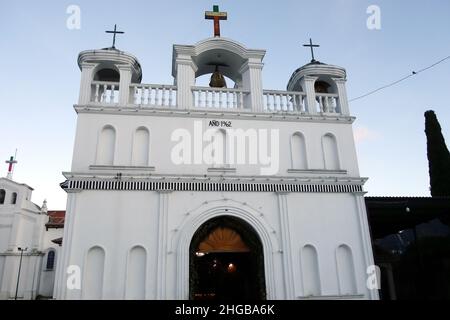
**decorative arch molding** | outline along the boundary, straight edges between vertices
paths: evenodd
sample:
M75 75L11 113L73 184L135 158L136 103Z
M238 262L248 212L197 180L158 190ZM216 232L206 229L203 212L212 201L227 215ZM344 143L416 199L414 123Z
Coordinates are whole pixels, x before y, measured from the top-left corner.
M228 38L221 37L219 38L215 37L211 37L197 42L194 46L194 54L197 56L207 51L217 49L222 49L233 53L239 56L243 59L248 59L249 55L253 50L249 50L242 44L238 42Z
M274 264L273 253L279 251L279 244L273 232L271 233L272 228L264 221L258 218L258 213L248 208L245 209L230 205L229 202L222 201L221 205L214 203L202 206L189 214L192 218L185 220L178 230L180 231L176 240L172 244L172 251L176 253L177 278L176 299L187 299L189 296L189 249L191 241L197 229L210 219L222 216L229 216L241 219L253 227L256 233L259 237L263 247L264 257L264 264L267 300L273 299L277 296L275 291Z
M192 46L174 45L173 52L172 75L176 78L177 70L177 65L176 60L183 60L183 63L189 62L193 67L195 77L214 72L214 66L209 64L214 62L227 64L228 67L221 70L223 74L238 84L241 80L242 69L248 63L253 63L260 64L265 54L265 50L261 50L249 49L240 43L231 39L220 37L213 37L201 41ZM217 54L222 55L219 62L217 58Z

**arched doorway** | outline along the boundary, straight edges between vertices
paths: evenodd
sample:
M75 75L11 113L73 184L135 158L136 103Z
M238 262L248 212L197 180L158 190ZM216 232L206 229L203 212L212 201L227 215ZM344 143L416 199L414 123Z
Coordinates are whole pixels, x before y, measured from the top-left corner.
M263 251L261 241L253 228L243 220L228 216L221 216L205 222L195 233L190 244L189 275L189 291L190 299L199 300L229 300L233 299L256 300L264 300L266 296Z

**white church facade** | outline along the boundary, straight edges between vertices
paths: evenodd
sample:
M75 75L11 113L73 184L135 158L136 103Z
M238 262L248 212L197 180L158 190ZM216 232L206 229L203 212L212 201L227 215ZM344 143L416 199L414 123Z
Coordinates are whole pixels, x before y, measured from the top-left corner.
M227 299L231 297L247 299L378 299L378 292L366 287L367 269L374 264L364 198L363 186L366 180L359 173L352 128L355 118L350 114L346 92L346 73L343 68L314 61L296 70L288 81L286 91L263 89L264 50L249 49L232 39L213 37L192 45L174 45L172 64L173 85L142 84L142 67L135 56L113 48L83 51L79 55L78 62L81 72L79 101L74 107L77 114L77 126L71 171L64 173L66 181L61 185L68 195L62 250L57 263L54 299ZM195 83L200 76L218 72L234 82L234 88L202 87ZM74 270L80 270L80 286L68 286Z

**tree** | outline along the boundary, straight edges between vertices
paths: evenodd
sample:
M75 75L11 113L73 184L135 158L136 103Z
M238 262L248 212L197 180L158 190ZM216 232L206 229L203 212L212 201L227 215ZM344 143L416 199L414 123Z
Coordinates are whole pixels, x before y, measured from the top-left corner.
M425 131L427 138L427 153L429 165L430 185L431 196L450 196L450 154L441 131L441 128L434 111L430 110L425 112Z

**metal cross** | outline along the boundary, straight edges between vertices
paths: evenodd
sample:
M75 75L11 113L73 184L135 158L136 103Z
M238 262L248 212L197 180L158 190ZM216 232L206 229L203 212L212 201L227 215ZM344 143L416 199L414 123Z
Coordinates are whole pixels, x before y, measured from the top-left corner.
M220 37L220 20L227 20L227 12L221 12L220 13L218 4L213 6L213 11L206 11L205 14L205 19L214 20L214 36L216 37Z
M107 33L111 33L115 34L113 36L113 41L112 48L115 49L116 34L124 34L124 32L122 31L117 31L117 28L115 23L114 28L114 30L112 31L104 31Z
M17 162L17 160L15 160L17 153L17 149L15 155L16 156L11 156L10 159L5 161L8 165L8 169L7 178L11 180L12 180L13 167Z
M316 45L312 43L312 39L310 37L309 44L303 44L304 47L310 47L311 51L311 54L312 58L311 62L316 62L315 58L314 57L314 52L313 48L316 47L320 47L320 45Z

